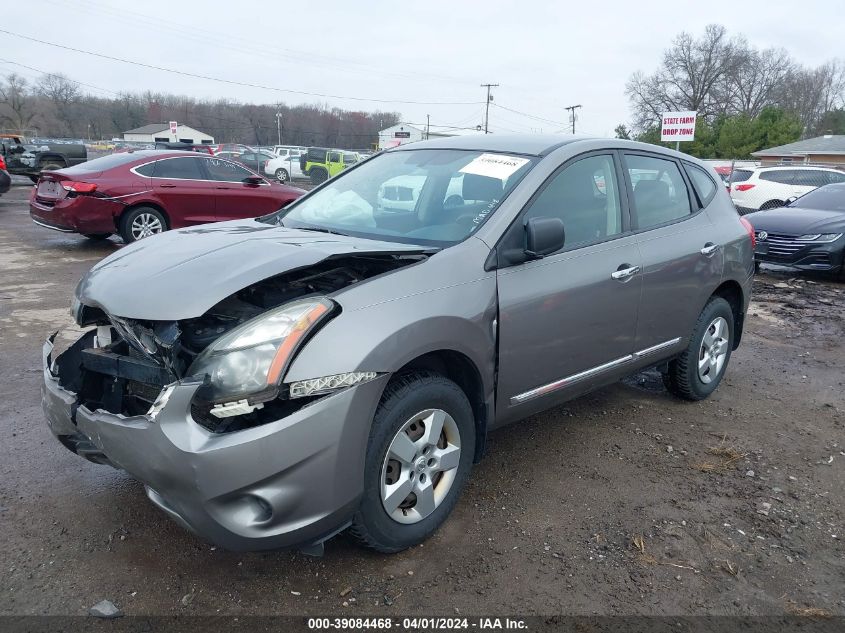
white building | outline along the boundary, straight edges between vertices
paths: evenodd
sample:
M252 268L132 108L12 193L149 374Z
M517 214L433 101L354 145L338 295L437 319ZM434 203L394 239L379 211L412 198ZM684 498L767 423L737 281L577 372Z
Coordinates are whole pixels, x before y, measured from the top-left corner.
M482 134L482 131L475 129L459 129L433 125L429 126L422 126L400 123L380 131L378 149L382 150L391 148L399 145L423 140L455 136L472 135Z
M133 141L149 143L162 142L181 142L193 144L214 144L214 137L182 124L177 124L176 134L171 134L169 123L158 123L156 124L150 124L124 132L123 139L127 141Z

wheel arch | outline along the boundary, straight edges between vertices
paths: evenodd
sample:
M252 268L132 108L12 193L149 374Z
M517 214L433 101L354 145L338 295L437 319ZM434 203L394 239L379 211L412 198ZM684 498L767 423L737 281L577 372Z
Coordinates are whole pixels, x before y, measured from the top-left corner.
M163 206L156 202L147 200L142 200L131 204L122 209L118 215L114 217L115 228L118 232L120 229L120 225L124 216L129 212L140 207L150 207L160 212L164 217L168 230L172 228L172 224L170 216Z
M710 297L720 297L726 300L730 306L734 317L734 323L735 329L732 349L736 350L740 343L743 331L744 323L744 311L745 299L743 290L740 284L733 280L726 280L720 285L716 289Z
M474 462L479 462L484 449L490 413L484 397L484 388L481 374L477 366L469 357L462 353L451 349L441 349L425 353L409 361L394 373L394 378L417 370L428 370L440 374L456 383L466 395L472 409L476 428L476 441L474 449Z
M54 162L59 163L66 167L68 166L67 160L63 155L54 153L40 153L38 156L38 166L42 165L45 163Z

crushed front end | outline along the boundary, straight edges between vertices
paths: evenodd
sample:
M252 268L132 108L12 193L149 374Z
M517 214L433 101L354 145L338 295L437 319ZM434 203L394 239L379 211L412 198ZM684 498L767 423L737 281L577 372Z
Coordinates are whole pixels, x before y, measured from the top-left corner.
M324 307L306 313L327 319L336 308L330 300L314 297L361 278L347 265L326 264L321 268L260 282L222 300L201 317L176 321L143 321L109 314L101 308L76 302L73 309L78 325L91 328L61 354L55 354L52 336L43 349L43 407L50 429L65 447L90 461L123 469L144 484L150 499L183 526L229 550L250 550L315 545L347 526L363 491L363 461L370 424L388 376L374 372L359 372L286 384L280 379L272 386L239 395L236 389L220 387L233 367L241 377L252 371L239 356L246 338L256 337L254 324L299 305ZM220 353L227 361L214 360L214 350L228 337L237 339L232 352ZM311 332L305 327L298 345L304 344ZM220 384L212 384L215 372L221 372ZM277 368L282 377L287 364ZM292 346L288 360L297 352Z

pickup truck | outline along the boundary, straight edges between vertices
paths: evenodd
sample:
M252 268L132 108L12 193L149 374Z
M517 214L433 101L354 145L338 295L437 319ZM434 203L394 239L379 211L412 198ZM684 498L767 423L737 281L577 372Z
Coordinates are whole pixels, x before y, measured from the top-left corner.
M82 163L87 160L87 150L83 144L49 144L31 143L22 135L3 133L0 137L0 154L5 160L9 174L28 176L33 182L37 182L41 171L61 169Z

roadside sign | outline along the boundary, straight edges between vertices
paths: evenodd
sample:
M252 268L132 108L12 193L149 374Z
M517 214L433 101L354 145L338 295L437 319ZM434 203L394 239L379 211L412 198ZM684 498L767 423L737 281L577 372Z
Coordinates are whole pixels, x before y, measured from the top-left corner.
M682 111L680 112L664 112L662 116L661 131L661 141L693 141L695 132L696 111Z
M394 133L394 138L410 138L410 131L397 131L395 132Z
M169 124L171 134L176 135L177 131L177 121L170 121Z

